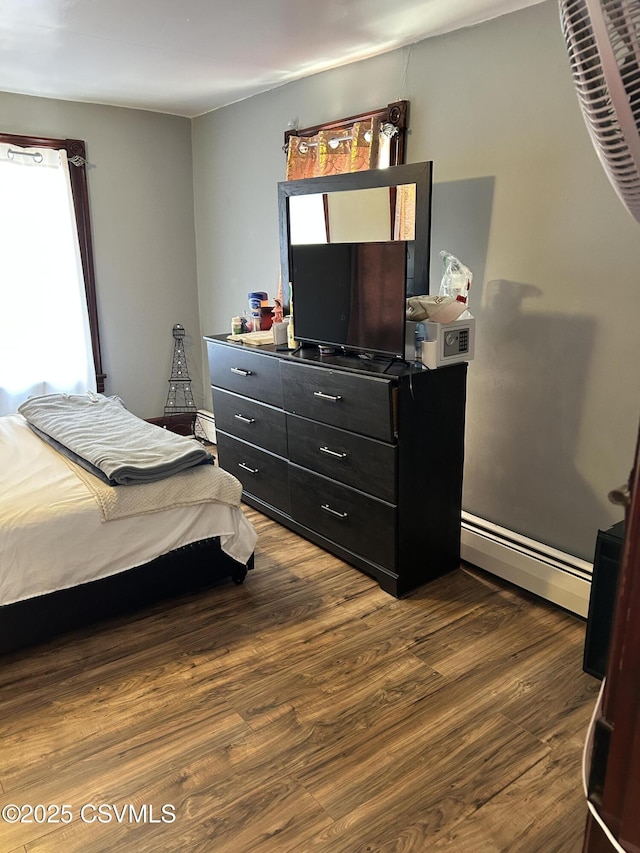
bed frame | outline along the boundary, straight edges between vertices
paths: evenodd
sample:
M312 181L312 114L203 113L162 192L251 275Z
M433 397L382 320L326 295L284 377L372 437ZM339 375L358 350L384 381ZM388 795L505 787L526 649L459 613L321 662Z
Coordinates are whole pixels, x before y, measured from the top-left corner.
M212 587L228 577L236 584L243 583L248 570L253 568L254 556L244 565L232 559L221 550L219 538L212 538L187 545L163 555L144 565L84 584L0 607L0 654L6 654L36 645L98 622L133 613L153 604Z

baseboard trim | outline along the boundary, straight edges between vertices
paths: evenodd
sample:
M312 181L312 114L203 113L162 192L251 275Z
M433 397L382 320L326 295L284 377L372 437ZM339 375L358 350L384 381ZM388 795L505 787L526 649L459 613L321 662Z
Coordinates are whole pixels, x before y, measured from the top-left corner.
M587 618L593 565L588 562L544 545L463 511L462 518L461 555L463 561L472 564L583 617Z

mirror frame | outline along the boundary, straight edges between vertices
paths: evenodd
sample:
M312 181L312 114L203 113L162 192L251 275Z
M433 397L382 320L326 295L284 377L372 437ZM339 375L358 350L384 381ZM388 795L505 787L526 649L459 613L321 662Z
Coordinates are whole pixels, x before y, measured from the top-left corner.
M290 260L291 256L289 199L294 196L386 187L390 188L406 184L416 184L416 196L414 274L414 294L429 294L430 240L433 161L393 166L386 169L376 169L282 182L278 182L278 205L281 271L285 309L289 311Z

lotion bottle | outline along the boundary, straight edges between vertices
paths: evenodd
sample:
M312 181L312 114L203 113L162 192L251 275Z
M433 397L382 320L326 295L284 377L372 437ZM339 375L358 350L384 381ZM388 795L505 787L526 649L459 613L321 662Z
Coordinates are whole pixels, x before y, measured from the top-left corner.
M292 298L291 288L290 291L290 309L289 320L287 330L287 345L290 350L296 350L298 345L295 339L294 332L293 296Z

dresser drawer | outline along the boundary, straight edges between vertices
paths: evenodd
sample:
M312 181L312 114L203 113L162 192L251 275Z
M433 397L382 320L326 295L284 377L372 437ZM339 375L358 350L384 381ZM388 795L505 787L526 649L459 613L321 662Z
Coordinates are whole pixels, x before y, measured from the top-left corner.
M394 507L347 487L293 465L289 466L289 481L293 519L347 549L383 567L394 570L395 566L396 515Z
M282 407L282 396L280 374L280 360L239 346L216 345L209 343L208 348L209 365L212 385L277 406Z
M396 446L293 415L287 414L287 426L289 457L292 462L345 484L352 486L391 503L396 503Z
M251 399L215 388L213 394L216 428L282 456L287 456L287 440L285 415L283 411Z
M383 440L391 441L393 437L392 388L390 381L376 377L351 374L320 367L282 362L283 401L286 411L342 428Z
M238 478L242 484L244 491L288 514L291 507L289 495L288 474L288 465L286 460L229 436L217 429L218 447L218 460L221 467Z

